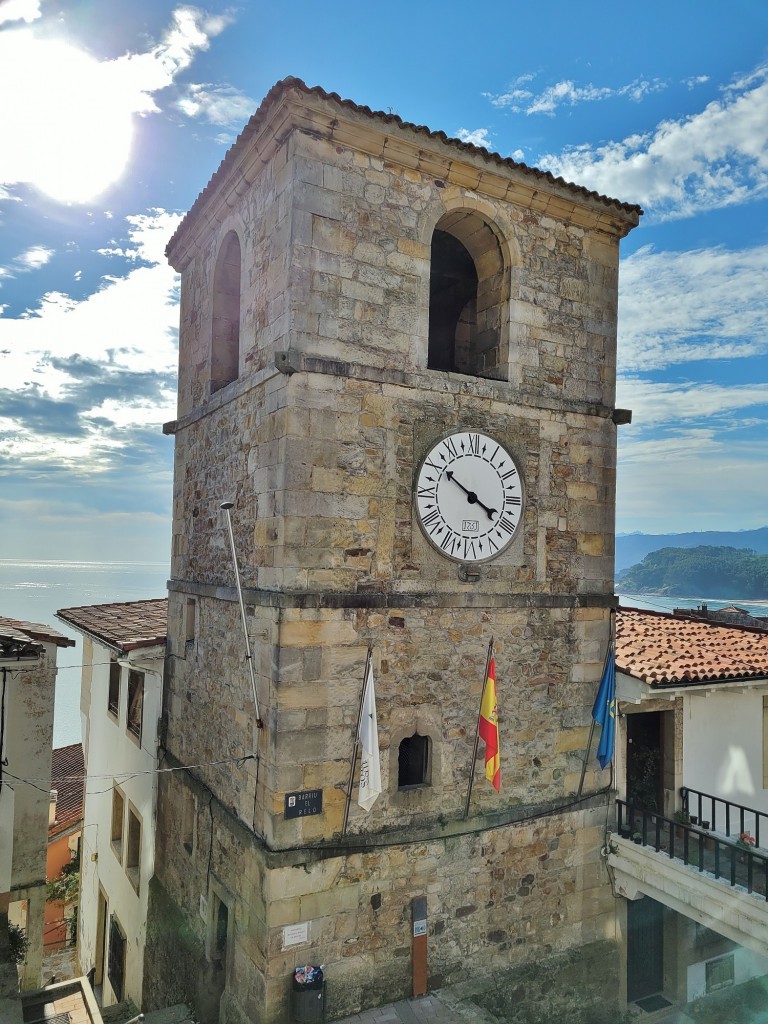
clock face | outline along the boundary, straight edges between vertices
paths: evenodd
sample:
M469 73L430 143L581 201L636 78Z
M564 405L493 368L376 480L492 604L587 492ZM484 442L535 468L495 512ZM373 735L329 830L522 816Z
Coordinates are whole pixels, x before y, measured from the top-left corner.
M523 495L521 476L513 458L503 445L485 434L473 431L460 431L452 434L436 443L427 453L418 471L415 493L416 514L420 525L429 542L448 558L463 562L479 562L498 556L511 543L522 515Z

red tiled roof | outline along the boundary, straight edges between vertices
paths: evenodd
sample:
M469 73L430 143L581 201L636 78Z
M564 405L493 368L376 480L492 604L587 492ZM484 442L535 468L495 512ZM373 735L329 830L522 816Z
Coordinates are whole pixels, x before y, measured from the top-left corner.
M161 598L134 602L114 603L61 609L56 613L59 618L92 637L121 652L165 644L167 633L167 598Z
M272 87L224 157L219 167L198 197L185 218L194 214L199 206L214 189L214 183L228 168L265 121L271 106L291 89L332 102L345 109L368 117L399 129L423 135L441 142L467 154L479 155L487 161L508 169L514 169L539 180L562 187L580 197L598 201L604 204L626 212L642 215L642 208L638 205L625 203L569 182L560 177L555 178L552 174L447 135L442 131L434 131L425 126L405 121L397 115L373 110L369 107L343 98L335 92L328 93L319 86L310 87L297 77L289 76L278 82ZM166 249L167 255L182 231L183 221L170 240Z
M82 744L77 743L52 750L51 788L57 791L55 822L49 826L48 834L51 838L80 821L83 815L84 777L84 760Z
M52 643L59 647L69 647L75 645L75 641L47 625L5 617L0 617L0 639L10 639L17 638L21 640Z
M616 617L616 669L654 687L768 678L768 631L665 613L629 608L619 608Z

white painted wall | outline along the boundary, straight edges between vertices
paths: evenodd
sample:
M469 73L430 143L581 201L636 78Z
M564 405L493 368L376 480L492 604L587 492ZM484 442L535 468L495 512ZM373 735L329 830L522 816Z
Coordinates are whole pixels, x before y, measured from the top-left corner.
M729 690L705 696L686 694L683 699L683 785L768 813L768 790L763 789L763 712L762 699L766 689L746 688L742 690ZM768 823L764 823L760 846L768 847ZM747 819L746 827L754 836L754 819ZM731 834L738 833L738 819L731 825ZM724 824L720 823L718 811L717 831L724 831Z
M126 728L128 668L124 663L121 671L118 721L107 711L110 650L94 641L92 667L84 672L87 682L81 707L88 717L85 725L87 782L84 814L79 945L79 957L84 974L96 964L99 893L100 885L108 899L108 915L115 913L127 938L126 949L125 996L141 1009L148 885L154 869L154 834L156 807L157 725L161 712L164 646L132 652L130 662L136 670L145 672L142 738L140 747ZM138 893L134 888L125 869L127 838L127 814L129 802L142 820L140 876ZM112 794L115 783L121 789L125 799L122 859L118 858L111 842ZM107 1006L116 1001L108 982L105 959L103 1005Z
M753 978L765 976L768 972L768 958L763 957L750 950L739 947L724 956L734 956L734 986L741 984ZM706 964L711 961L707 960L689 965L687 972L687 1002L706 997ZM723 958L719 956L710 959L717 960ZM728 989L720 989L721 994Z

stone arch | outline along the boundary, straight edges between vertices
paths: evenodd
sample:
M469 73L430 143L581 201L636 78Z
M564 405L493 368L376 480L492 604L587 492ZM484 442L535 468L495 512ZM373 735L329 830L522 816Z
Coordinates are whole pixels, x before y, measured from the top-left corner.
M211 348L211 377L210 392L213 394L237 378L239 374L240 342L241 274L241 248L239 238L235 231L229 231L220 247L214 273Z
M429 314L428 368L457 372L473 376L507 380L509 359L508 318L510 273L508 250L494 221L483 211L462 205L444 213L434 226L431 242Z

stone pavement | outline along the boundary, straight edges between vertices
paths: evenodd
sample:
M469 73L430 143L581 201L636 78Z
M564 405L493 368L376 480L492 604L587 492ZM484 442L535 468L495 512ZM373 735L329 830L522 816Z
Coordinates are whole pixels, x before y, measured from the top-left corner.
M495 1018L470 1001L466 1002L446 992L433 992L423 996L401 1001L360 1012L336 1022L336 1024L466 1024L469 1020L475 1024L495 1022Z

